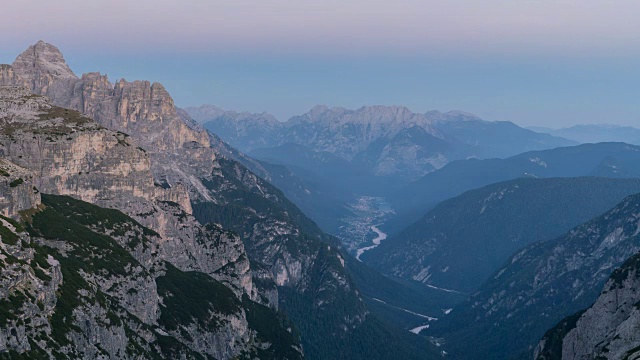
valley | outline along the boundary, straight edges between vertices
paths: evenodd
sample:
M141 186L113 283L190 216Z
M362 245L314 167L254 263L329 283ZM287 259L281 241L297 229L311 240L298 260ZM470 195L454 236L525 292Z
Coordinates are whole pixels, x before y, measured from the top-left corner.
M358 260L360 256L363 252L374 248L380 244L380 242L386 239L387 235L378 228L393 212L393 211L383 197L365 196L360 196L352 203L346 205L349 211L349 215L340 219L341 224L338 229L336 235L342 242L346 250L355 255ZM374 245L366 245L372 243Z
M356 259L360 261L361 261L360 258L365 251L368 251L374 249L379 246L381 242L385 240L387 238L387 234L381 231L374 225L373 224L370 228L376 235L376 236L372 241L373 245L368 246L361 248L358 249L356 253Z

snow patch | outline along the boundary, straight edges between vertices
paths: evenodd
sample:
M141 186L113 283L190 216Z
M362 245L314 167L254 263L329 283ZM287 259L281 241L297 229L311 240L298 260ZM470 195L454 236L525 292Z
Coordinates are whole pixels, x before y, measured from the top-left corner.
M345 265L345 264L344 260L341 255L338 254L337 256L343 268Z
M429 284L425 284L427 287L438 290L447 292L452 293L465 294L461 292L455 290L438 287Z
M411 333L418 334L423 330L429 328L430 325L428 324L420 326L419 326L409 330Z
M435 321L439 319L437 318L426 315L414 312L413 311L402 308L389 304L382 300L376 298L372 298L373 300L381 303L386 305L400 310L411 314L428 320L429 321Z
M535 157L537 158L531 158L528 160L536 164L546 168L548 166L544 161L539 158Z

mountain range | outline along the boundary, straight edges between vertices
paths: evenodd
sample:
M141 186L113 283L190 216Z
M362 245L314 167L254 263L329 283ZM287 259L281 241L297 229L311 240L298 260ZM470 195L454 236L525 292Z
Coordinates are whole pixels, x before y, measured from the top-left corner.
M528 127L532 130L541 133L546 133L555 136L557 136L576 141L580 143L615 142L623 142L636 145L640 145L640 129L630 126L623 126L607 124L590 124L588 125L575 125L570 127L557 129L537 127Z
M225 111L209 104L194 108L185 108L186 112L206 128L234 147L256 159L287 167L307 191L307 195L283 189L287 195L326 231L344 237L339 228L351 225L342 220L351 216L348 208L362 196L386 197L395 190L436 170L453 160L479 157L484 158L511 156L528 150L545 149L576 144L572 141L527 130L508 122L492 122L483 120L474 115L457 111L416 113L399 106L366 106L356 110L316 106L307 113L281 123L269 114L240 113ZM510 140L497 142L497 138ZM332 197L326 194L339 194Z

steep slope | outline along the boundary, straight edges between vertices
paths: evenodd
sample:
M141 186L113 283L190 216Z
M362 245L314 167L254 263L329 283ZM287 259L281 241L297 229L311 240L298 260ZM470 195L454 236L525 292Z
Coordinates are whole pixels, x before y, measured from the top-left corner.
M69 195L104 206L122 210L158 234L151 247L156 258L168 261L181 272L197 271L221 283L241 302L243 296L258 300L264 299L254 288L248 259L241 240L216 226L202 226L191 215L190 195L183 183L190 183L195 190L197 182L191 181L183 172L179 173L185 181L169 181L153 164L170 154L171 161L161 164L165 166L177 163L199 149L188 143L178 155L175 148L168 155L160 140L154 151L146 151L128 134L108 130L75 111L54 106L46 99L17 87L2 87L0 91L0 122L3 130L0 136L0 152L7 177L20 176L8 184L8 191L13 197L10 201L17 206L2 211L7 215L16 216L18 211L34 206L33 199L41 191ZM225 358L236 356L250 348L251 337L244 337L229 349L223 340L218 341L209 351ZM159 100L140 107L147 109L135 119L146 129L152 128L141 123L160 120L157 113L163 111ZM39 44L35 48L36 59L49 52L51 46ZM47 73L48 65L35 74L54 81L56 73ZM203 160L215 158L213 150L201 151L210 155ZM238 333L246 330L228 329L221 333ZM243 312L235 322L248 321ZM167 139L178 139L174 135L167 135ZM39 59L32 67L41 66ZM183 122L184 127L177 129L191 129ZM14 200L21 195L22 202ZM153 175L160 175L156 182ZM179 166L170 171L179 171Z
M23 88L0 87L0 121L3 131L0 135L0 156L33 173L29 181L34 189L47 193L68 195L103 206L121 210L161 235L163 244L158 250L162 256L183 270L198 270L207 272L242 292L252 293L251 274L242 243L236 238L231 237L217 247L209 244L209 237L216 238L215 232L209 232L190 215L192 211L188 194L182 186L160 186L153 181L149 154L134 142L128 135L106 129L75 111L52 106L48 99L30 93ZM18 208L6 214L14 217ZM222 268L227 268L228 273L217 271Z
M182 271L162 259L158 252L159 235L119 211L102 208L64 196L42 195L42 205L25 215L27 233L22 225L8 218L0 219L2 258L1 294L2 310L0 317L0 350L11 358L19 356L45 358L81 358L172 359L177 357L194 358L243 358L302 359L298 339L284 328L285 324L268 308L253 302L245 295L240 298L226 286L203 273ZM265 326L271 326L272 333L263 330Z
M77 262L87 261L88 252L95 253L99 262L103 251L112 251L113 261L127 261L132 258L146 269L175 269L174 274L198 272L199 281L212 284L214 291L232 295L236 304L247 304L268 319L277 319L272 310L252 304L250 298L263 300L254 287L248 258L240 238L214 225L203 226L190 215L191 209L186 190L154 185L148 154L124 134L108 130L74 111L52 106L47 99L30 93L22 88L0 87L0 124L3 131L0 135L3 179L0 188L12 204L2 211L9 216L24 214L33 226L32 236L53 240L63 239L79 246L72 268L67 275L81 271L88 273L90 269L82 267ZM250 317L243 311L228 319L234 326L213 331L207 324L203 329L184 323L190 338L179 340L187 345L175 349L179 354L198 353L223 358L230 358L252 350L256 339L247 326ZM145 324L157 322L153 300L124 297L128 311ZM60 338L58 344L47 344L43 349L50 352L54 350L72 354L86 353L89 358L96 351L95 344L86 344L74 335L66 340ZM114 210L105 210L68 198L63 201L49 195L46 209L56 208L54 212L46 210L38 212L41 192L64 194L128 212L134 220ZM138 271L106 264L105 272L115 271L122 275L117 282L122 283L140 280L142 286L150 286L161 274L143 277ZM114 245L104 249L101 244L86 242L100 235L112 238L126 249L119 249ZM91 280L98 286L111 286L115 280L104 277L103 270L91 269L99 272ZM87 322L102 321L92 316L91 309L83 308L78 310L88 314ZM28 350L24 337L20 346L7 348L19 352ZM21 281L17 272L8 273L7 281ZM197 344L205 339L213 344L206 349ZM274 326L279 323L268 322L257 326ZM185 208L174 200L184 202L185 197L187 201ZM112 355L118 353L119 349L108 349ZM112 321L122 321L126 319L115 316ZM66 257L66 250L71 251L67 245L61 255ZM54 254L58 262L64 263L58 254ZM20 299L20 295L14 306L20 308ZM73 307L89 305L73 303ZM148 341L148 334L139 334ZM241 334L236 340L231 334ZM15 239L9 245L17 245ZM101 337L100 342L110 340Z
M534 359L634 359L640 355L640 335L637 330L640 325L639 301L640 259L640 254L636 254L629 259L619 268L615 270L605 285L598 299L587 309L564 319L557 325L546 333L536 349Z
M561 178L539 179L523 178L494 184L468 192L439 204L421 219L397 235L383 242L376 248L364 254L361 259L376 268L393 275L422 282L429 285L469 293L474 291L516 251L536 241L552 239L604 212L614 206L627 196L640 192L640 179L587 178Z
M640 208L640 195L632 195L604 214L575 228L566 234L553 240L536 243L516 253L475 293L464 303L453 309L446 322L433 324L430 334L444 338L445 349L454 358L481 358L504 359L518 357L531 357L536 343L546 331L565 317L591 305L596 299L600 290L613 271L628 258L640 250L640 237L638 233Z
M435 171L412 183L388 197L397 214L393 222L385 225L390 232L398 232L415 222L437 203L460 194L466 191L502 181L523 177L536 177L540 178L557 177L595 176L616 178L629 177L640 177L640 147L621 143L598 143L559 148L548 150L528 152L504 159L471 159L451 162L439 170Z

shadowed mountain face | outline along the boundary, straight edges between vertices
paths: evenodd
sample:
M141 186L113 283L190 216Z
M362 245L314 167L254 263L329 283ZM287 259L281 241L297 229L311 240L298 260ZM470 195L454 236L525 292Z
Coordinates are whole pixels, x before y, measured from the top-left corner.
M420 220L374 249L364 254L362 259L370 265L392 275L422 282L429 285L454 290L465 293L472 293L516 251L536 241L548 240L561 235L576 226L608 210L627 196L640 192L640 179L614 179L587 177L580 178L518 179L494 184L468 192L443 202L430 211Z
M564 318L593 304L603 286L615 269L640 250L640 237L638 233L640 206L640 195L631 195L609 211L577 227L556 239L535 243L515 253L483 286L460 305L453 309L446 322L436 323L428 333L445 339L445 350L455 359L483 358L506 359L515 357L530 358L539 339L552 327Z
M443 200L459 195L466 191L502 181L525 177L539 178L560 177L593 176L616 178L627 178L640 177L640 147L623 143L590 144L539 151L528 152L504 159L472 159L451 162L439 170L429 174L389 196L390 201L398 215L387 224L387 229L393 232L398 232L420 218L430 209Z

